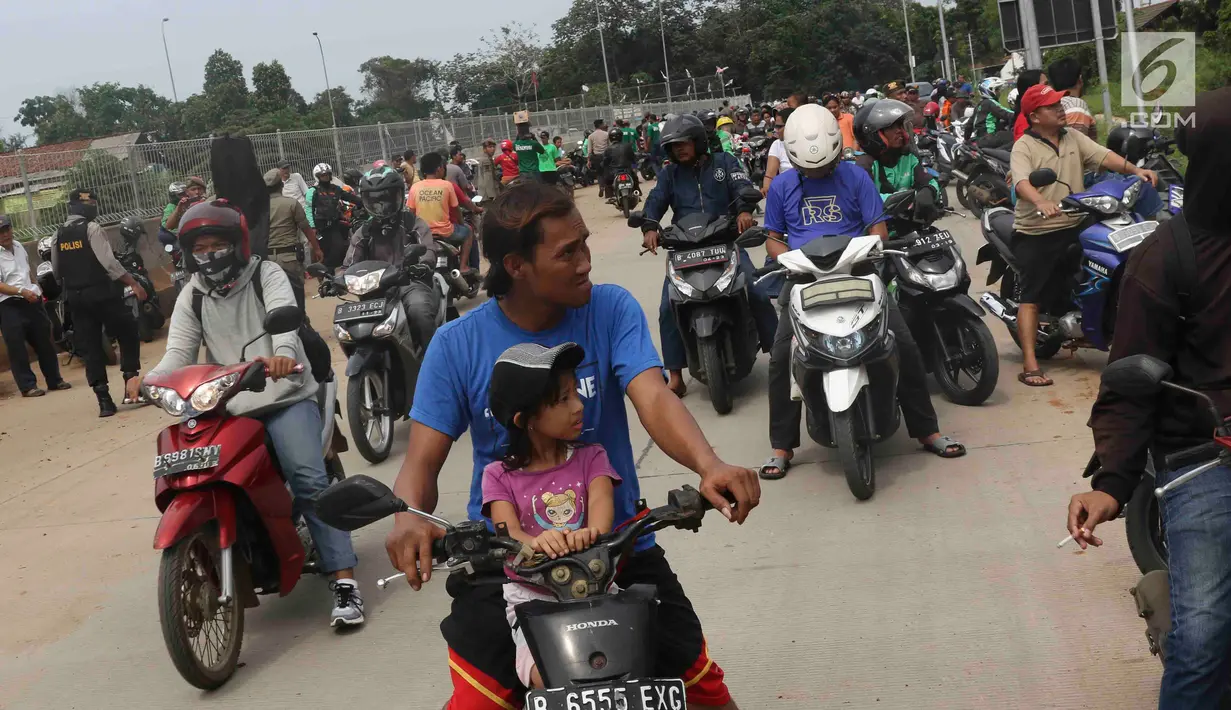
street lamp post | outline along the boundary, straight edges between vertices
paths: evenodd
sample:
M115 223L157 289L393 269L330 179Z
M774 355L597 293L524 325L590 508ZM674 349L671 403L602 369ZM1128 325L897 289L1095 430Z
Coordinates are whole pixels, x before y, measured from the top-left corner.
M605 79L607 83L609 98L609 104L613 121L615 116L613 92L611 86L605 49L605 43L601 25L602 21L599 8L598 0L595 0L595 7L599 37L600 37L600 50L602 53Z
M953 79L950 75L951 64L948 39L946 33L943 6L945 0L938 0L937 4L938 8L940 29L944 54L944 70L941 75L947 79Z
M312 35L316 38L322 61L322 65L324 76L326 83L326 90L328 101L330 106L332 123L333 128L337 129L337 124L336 115L332 98L332 94L331 85L328 76L327 67L323 50L323 45L319 36L318 32L312 32Z
M915 74L915 61L911 47L909 20L907 10L907 5L906 0L902 0L902 5L904 17L908 55L908 61L910 70L911 82L916 81Z
M164 53L166 58L167 66L172 87L174 101L178 104L178 100L171 63L169 56L169 52L165 35L165 24L169 22L169 18L164 17L160 26L164 48Z
M669 109L673 107L672 102L670 76L665 35L665 27L662 0L659 0L660 30L662 41L664 64L664 69L663 76L666 83L666 92Z

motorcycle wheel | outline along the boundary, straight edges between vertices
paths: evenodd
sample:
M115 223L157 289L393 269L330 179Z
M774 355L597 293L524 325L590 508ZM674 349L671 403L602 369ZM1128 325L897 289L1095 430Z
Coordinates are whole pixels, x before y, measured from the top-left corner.
M134 316L139 340L144 343L148 343L153 341L154 337L147 318L145 317L139 302L134 302Z
M960 204L968 210L973 212L974 208L967 193L965 182L960 180L955 183L955 194Z
M1004 183L997 178L987 173L979 173L971 179L970 188L977 188L993 195L1000 192L1000 186ZM968 195L969 207L976 217L981 217L984 210L994 206L993 204L986 203L973 195Z
M941 338L935 344L936 379L945 396L954 403L965 406L976 406L984 402L995 390L999 374L998 354L994 339L990 331L982 320L973 316L966 316L956 319L938 322ZM950 366L949 359L950 346L955 346L960 362Z
M243 637L244 607L236 598L224 605L217 601L221 593L220 558L217 548L217 532L213 525L206 525L163 551L158 578L158 609L163 638L174 665L183 678L193 686L205 690L215 689L227 682L236 669Z
M357 449L366 460L372 463L380 463L389 456L392 440L393 416L387 410L388 393L384 392L384 384L379 372L369 370L349 379L347 387L347 417ZM383 410L382 414L374 410Z
M626 203L621 205L621 209L624 219L627 220L630 215L630 210Z
M1140 571L1145 574L1155 570L1166 570L1168 566L1168 556L1159 502L1153 491L1156 485L1154 476L1143 475L1128 504L1125 514L1125 530L1130 552Z
M847 484L854 496L859 500L868 500L873 496L875 489L875 474L871 448L871 444L860 442L857 436L858 428L855 418L857 414L857 409L854 405L845 411L836 413L834 417L835 425L834 436Z
M700 363L706 375L706 383L709 389L712 404L716 412L720 415L728 414L733 409L733 399L726 369L722 356L720 344L716 338L711 337L699 340L698 345Z

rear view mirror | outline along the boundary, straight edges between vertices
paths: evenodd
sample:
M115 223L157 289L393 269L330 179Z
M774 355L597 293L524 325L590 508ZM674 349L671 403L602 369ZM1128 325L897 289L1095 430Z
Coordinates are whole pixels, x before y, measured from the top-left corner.
M768 231L764 226L754 226L741 234L736 240L736 245L745 248L751 248L761 246L767 241L769 236Z
M351 476L335 484L318 495L315 505L316 514L327 524L342 531L353 531L396 513L406 511L408 507L386 485L371 477L361 474Z
M884 202L884 213L891 215L896 214L913 201L915 194L913 190L907 189L892 193Z
M1045 187L1057 183L1058 177L1055 171L1049 168L1040 168L1030 173L1028 177L1029 182L1032 187L1039 188Z
M627 226L631 228L640 228L645 222L644 214L640 211L633 211L627 219Z
M327 278L329 274L328 268L322 263L317 262L309 265L306 270L308 274L320 279Z
M264 321L264 331L271 335L289 333L297 330L303 322L303 311L297 306L282 306L268 311Z
M427 252L427 247L421 244L412 244L407 247L404 255L406 263L417 263Z
M1149 355L1139 354L1125 357L1108 364L1102 374L1101 383L1112 391L1130 397L1147 397L1157 394L1173 376L1173 371L1170 365ZM1031 177L1033 184L1033 173Z

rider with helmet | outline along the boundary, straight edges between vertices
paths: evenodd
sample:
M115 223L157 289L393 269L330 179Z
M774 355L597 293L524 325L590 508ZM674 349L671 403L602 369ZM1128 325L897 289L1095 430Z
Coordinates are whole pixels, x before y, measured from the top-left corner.
M605 182L612 197L608 198L608 202L614 202L614 193L611 188L615 175L620 172L627 172L632 176L635 190L639 191L639 176L635 169L636 163L636 149L633 141L625 139L624 131L619 127L613 127L608 133L608 146L603 156L601 167Z
M505 139L500 142L500 147L501 153L492 160L500 170L500 181L502 186L506 186L520 175L518 160L514 148L514 144L511 140Z
M733 155L738 155L733 138L734 122L732 118L725 116L720 116L716 122L716 130L722 150Z
M696 116L701 122L704 128L707 139L708 153L715 154L725 151L720 137L717 134L717 123L719 116L714 110L708 109L697 110Z
M766 243L767 252L774 258L817 238L868 234L888 239L888 230L883 220L883 201L865 171L841 158L843 149L840 125L831 112L817 105L805 105L790 114L782 140L794 169L779 174L771 184L765 208L765 225L772 239ZM887 300L888 326L898 342L901 367L898 396L909 433L934 454L947 458L964 455L965 449L959 443L941 435L927 387L927 375L921 354L893 298ZM770 439L774 452L760 468L761 477L770 481L784 477L789 469L794 449L799 446L802 404L790 398L790 345L793 333L789 315L781 315L773 342L769 368ZM881 100L860 112L885 104L899 104L906 113L911 110L898 101ZM787 308L789 292L777 299L781 307Z
M168 212L164 207L164 217L161 227L172 233L177 233L179 223L185 211L194 204L204 199L207 189L206 184L202 178L194 176L190 176L182 183L183 187L178 200L173 208ZM174 193L176 187L181 183L173 183L171 192Z
M306 212L310 226L316 230L324 255L323 263L332 271L340 265L347 248L349 232L343 220L344 211L341 203L361 204L361 199L346 191L333 181L332 168L328 163L320 163L313 168L313 175L317 182L308 189L306 196Z
M359 189L363 204L371 218L351 235L349 248L342 262L343 270L363 260L381 260L400 268L404 262L406 248L417 243L429 249L420 262L433 268L436 262L435 245L428 223L406 210L406 192L404 180L392 169L385 167L371 170L363 176ZM414 278L402 290L403 306L416 342L426 348L435 333L440 296L428 281ZM416 181L416 187L432 179Z
M343 222L346 226L348 234L368 217L360 201L359 203L347 203L343 211ZM345 170L342 177L344 190L353 195L357 196L360 182L363 176L363 172L355 167Z
M997 91L997 80L989 78L979 83L977 91L981 99L975 110L972 126L972 137L980 148L999 148L1012 142L1011 126L1015 117L1013 110L999 102Z
M736 157L722 152L710 153L708 134L698 117L685 114L667 120L660 141L670 160L645 201L644 216L648 221L643 227L643 246L656 255L659 237L657 223L670 208L674 221L701 211L713 218L734 214L738 216L738 228L741 232L753 226L752 212L756 203L746 203L739 196L740 189L753 186ZM668 387L682 397L686 390L682 376L687 359L684 343L670 303L668 282L665 276L659 312L661 344L664 364L669 373ZM748 275L750 303L763 347L767 352L777 325L775 312L768 297L760 287L751 284L752 259L741 249L740 269Z
M321 445L322 420L315 398L318 390L299 331L267 335L263 323L267 311L297 304L286 274L276 265L250 254L248 225L241 211L223 199L198 203L185 212L178 238L185 255L185 268L193 274L175 305L168 330L165 355L149 374L165 375L197 363L199 351L204 344L212 361L222 364L240 363L244 358L264 362L272 381L260 392L244 392L233 397L225 404L229 414L259 419L295 497L295 510L302 514L320 556L322 571L335 577L330 584L334 597L330 626L363 624L363 604L352 571L357 562L349 534L326 525L315 515L312 503L328 484ZM303 372L292 371L297 364L302 364Z
M917 217L930 221L942 214L939 205L940 185L926 170L912 150L913 135L909 122L914 111L902 102L890 99L883 99L861 109L856 115L854 129L862 149L873 161L869 166L864 159L860 164L867 169L883 198L899 190L912 189L916 191L915 212Z

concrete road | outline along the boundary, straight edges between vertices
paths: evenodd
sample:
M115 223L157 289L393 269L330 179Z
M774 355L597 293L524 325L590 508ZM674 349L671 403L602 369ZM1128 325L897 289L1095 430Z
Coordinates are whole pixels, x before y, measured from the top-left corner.
M705 623L710 646L743 708L1150 708L1155 702L1161 666L1149 654L1127 590L1138 579L1118 522L1107 525L1104 549L1085 553L1058 549L1067 497L1086 486L1079 476L1092 444L1085 422L1103 357L1084 352L1048 364L1057 386L1030 390L1015 381L1021 358L999 322L989 323L1001 348L1000 388L983 407L961 408L934 395L944 430L967 444L969 456L949 462L923 452L902 432L876 450L879 488L873 500L860 504L849 494L833 452L807 442L786 480L764 483L762 505L742 528L711 517L698 535L668 532L659 535ZM304 579L287 599L267 598L248 617L242 664L232 681L218 692L202 693L182 682L167 657L159 630L155 592L158 555L150 546L157 518L149 475L156 431L171 419L152 407L97 421L81 368L67 370L75 389L36 400L0 400L0 573L7 582L0 645L0 708L333 707L439 707L449 694L449 675L437 626L448 606L441 579L417 595L401 585L381 592L373 580L390 572L383 548L385 524L355 534L369 623L356 633L338 634L326 627L330 599L323 579ZM624 284L641 300L655 332L663 257L638 257L638 238L590 189L579 195L591 231L595 281ZM692 381L686 403L724 459L755 467L768 454L765 357L737 389L734 413L715 416L703 385ZM651 503L695 477L665 457L632 418L644 492ZM441 515L461 519L470 472L469 442L458 444L442 475ZM392 459L373 467L351 452L346 468L392 481L405 447L407 424L401 423ZM947 218L971 262L980 240L975 219ZM311 303L313 322L327 327L331 303ZM971 264L979 292L986 271ZM147 345L146 367L161 348Z

